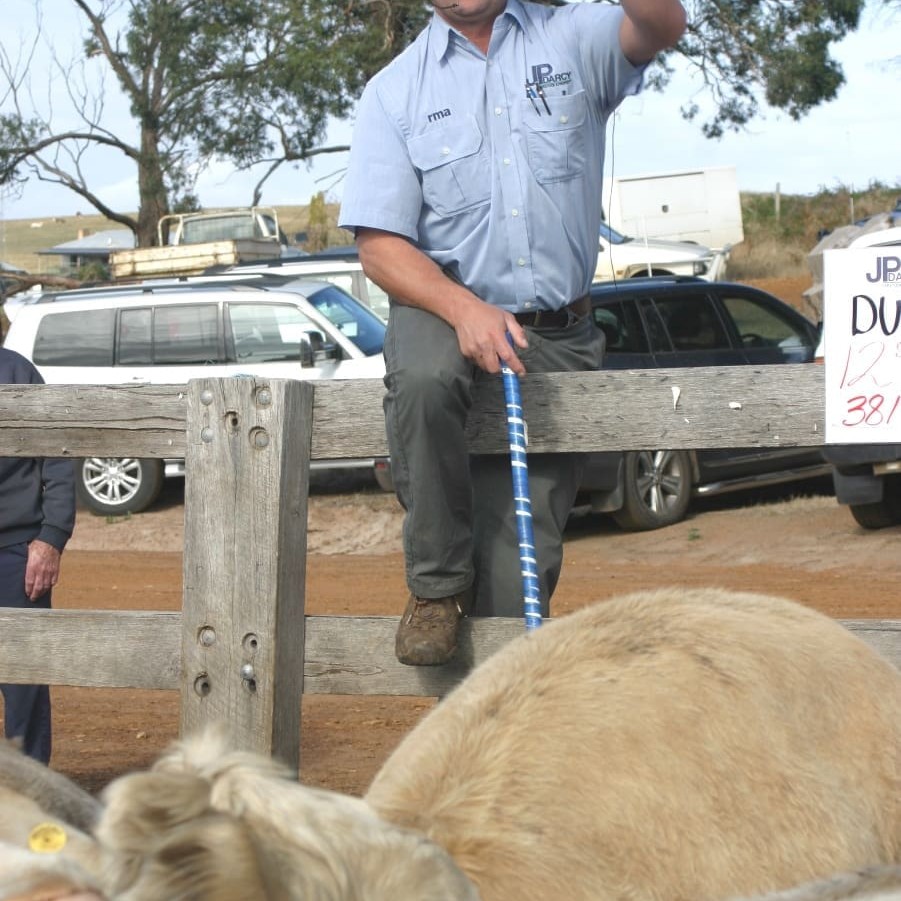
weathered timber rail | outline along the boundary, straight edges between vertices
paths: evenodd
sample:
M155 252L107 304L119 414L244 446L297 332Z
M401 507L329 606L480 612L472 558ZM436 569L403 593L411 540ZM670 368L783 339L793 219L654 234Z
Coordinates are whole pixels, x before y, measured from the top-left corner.
M0 456L102 456L185 457L184 601L181 611L0 611L0 681L180 690L182 733L214 720L228 719L239 742L299 765L301 693L441 696L467 671L523 629L520 620L466 620L459 659L444 668L404 668L393 658L394 617L305 616L304 607L307 504L310 460L387 454L381 407L383 388L379 381L297 382L238 378L201 380L174 386L0 386ZM773 366L526 376L521 387L531 452L758 446L817 446L823 444L823 371L820 366ZM470 423L470 447L479 452L507 452L501 385L488 380L479 389ZM901 668L901 621L858 620L844 623Z

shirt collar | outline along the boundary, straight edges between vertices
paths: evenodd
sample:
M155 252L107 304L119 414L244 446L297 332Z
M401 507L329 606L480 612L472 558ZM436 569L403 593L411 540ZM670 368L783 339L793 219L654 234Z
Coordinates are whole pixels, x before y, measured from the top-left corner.
M439 63L447 54L453 41L463 40L462 36L439 15L434 11L429 27L429 43L430 51ZM519 0L507 0L507 6L500 16L509 16L518 24L521 29L525 26L526 14Z

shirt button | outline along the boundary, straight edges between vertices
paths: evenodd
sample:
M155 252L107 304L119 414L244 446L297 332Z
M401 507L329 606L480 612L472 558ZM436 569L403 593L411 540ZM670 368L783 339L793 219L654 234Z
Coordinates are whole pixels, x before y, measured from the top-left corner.
M495 107L494 109L495 115L499 116L501 115L503 111L501 107Z
M510 165L511 162L509 158L504 158L503 160L503 164L506 165Z
M448 147L443 147L441 153L446 156L450 154L450 148Z
M519 258L517 261L518 266L522 267L526 265L526 260L523 258ZM531 306L530 302L529 304L526 304L526 306Z
M517 217L518 215L518 211L517 209L513 209L511 210L511 214L513 217Z
M523 306L527 309L531 309L534 305L535 304L531 301L527 301Z
M561 115L559 118L560 123L565 124L567 123L569 118L568 115Z

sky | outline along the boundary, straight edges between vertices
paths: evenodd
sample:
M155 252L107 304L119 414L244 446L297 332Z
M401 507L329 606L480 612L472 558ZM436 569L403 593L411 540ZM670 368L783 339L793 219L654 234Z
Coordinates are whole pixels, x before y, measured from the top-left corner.
M663 94L648 92L624 101L608 130L606 177L683 171L706 167L735 166L740 191L812 194L823 188L846 186L863 189L875 180L888 184L901 184L901 89L901 13L892 17L882 2L869 0L860 29L835 47L834 54L844 67L846 82L835 101L818 107L798 123L779 111L767 109L744 132L713 141L703 136L697 123L684 122L678 109L693 100L700 86L686 74L678 74ZM346 162L346 154L326 154L310 166L284 167L267 182L261 202L266 205L303 205L320 189L333 201L341 200L340 172ZM91 206L70 191L31 180L18 195L0 189L0 219L30 219L95 212ZM94 191L113 208L132 212L138 206L134 170L119 155L86 162ZM204 207L248 205L258 174L236 173L228 163L217 163L199 177L196 192ZM44 0L43 42L52 43L65 54L78 52L79 21L68 0ZM34 0L4 0L4 28L0 40L10 55L34 27ZM53 97L55 112L64 117L66 104L58 83L47 83L46 72L34 81L43 97ZM351 121L333 123L326 144L348 144L351 138ZM124 131L130 128L124 102L108 106L111 124L121 120Z

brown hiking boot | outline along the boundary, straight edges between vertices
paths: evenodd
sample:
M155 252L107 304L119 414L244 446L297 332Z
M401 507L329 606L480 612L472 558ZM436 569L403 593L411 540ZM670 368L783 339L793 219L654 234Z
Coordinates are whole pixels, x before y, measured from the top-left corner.
M443 664L450 660L456 650L456 640L458 625L464 614L466 593L439 599L424 599L411 594L396 634L396 657L403 664L415 666L427 666Z

